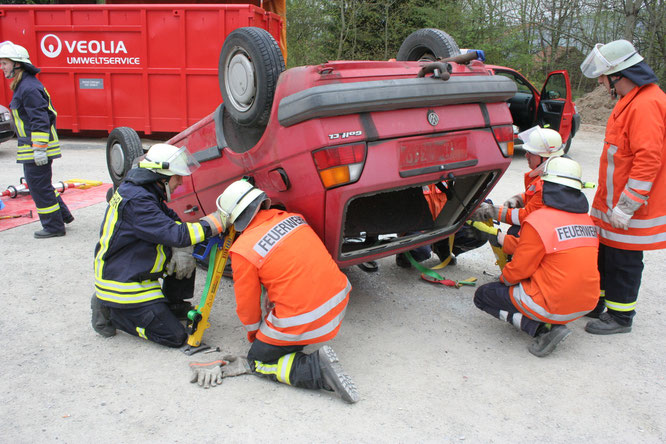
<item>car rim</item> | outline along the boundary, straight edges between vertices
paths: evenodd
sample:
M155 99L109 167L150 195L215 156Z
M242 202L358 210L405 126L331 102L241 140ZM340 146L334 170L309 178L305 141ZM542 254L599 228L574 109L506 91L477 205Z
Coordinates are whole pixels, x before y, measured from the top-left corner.
M236 47L229 55L227 63L226 75L224 79L227 94L234 108L242 112L249 110L253 104L256 93L255 76L254 68L248 54L241 47Z
M112 145L110 152L110 165L113 172L115 174L120 178L123 174L124 170L125 158L122 147L120 143L117 142Z

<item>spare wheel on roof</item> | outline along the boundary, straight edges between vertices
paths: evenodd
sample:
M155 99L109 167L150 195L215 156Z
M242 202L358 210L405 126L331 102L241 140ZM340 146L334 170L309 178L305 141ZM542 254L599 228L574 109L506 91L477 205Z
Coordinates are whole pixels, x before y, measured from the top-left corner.
M460 50L454 39L447 33L438 29L430 28L416 30L405 39L400 48L396 57L398 61L408 61L429 60L433 61L440 58L446 58L458 55L460 54Z
M278 78L285 68L284 61L282 54L276 41L266 30L255 27L242 27L231 32L225 40L220 54L218 74L220 88L225 107L235 122L244 126L265 127L269 118Z

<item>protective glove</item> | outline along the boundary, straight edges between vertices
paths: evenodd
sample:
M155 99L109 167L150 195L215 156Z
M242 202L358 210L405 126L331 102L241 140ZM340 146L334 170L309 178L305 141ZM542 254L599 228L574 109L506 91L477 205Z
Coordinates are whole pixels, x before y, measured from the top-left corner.
M37 166L42 166L47 164L48 162L48 158L46 152L46 148L37 148L33 147L34 157L34 161Z
M192 371L190 382L193 383L197 382L199 386L201 386L205 389L221 384L223 379L222 368L226 363L226 361L219 359L211 362L192 362L188 365Z
M172 257L166 268L167 274L171 275L175 275L176 279L181 279L190 278L196 267L196 262L192 254L194 246L187 246L189 247L176 248L172 248Z
M201 218L200 221L206 222L210 227L212 232L212 236L214 236L225 232L227 228L226 224L223 221L218 211L209 214Z
M240 356L229 355L225 355L223 358L226 363L222 365L221 370L222 374L222 378L239 376L245 374L252 374L252 370L246 357Z
M510 208L523 208L524 204L523 199L521 194L518 194L508 199L504 202L503 206Z
M620 206L615 206L612 211L610 218L611 225L615 228L623 229L624 230L628 230L629 222L633 214L627 214L618 207Z
M478 209L473 212L470 218L473 221L485 221L489 219L497 220L499 213L499 208L487 202L483 202Z
M480 240L487 240L492 246L497 247L501 247L503 243L504 238L504 234L497 228L493 226L486 225L484 222L476 221L471 224L474 229L475 229L474 233L476 237Z

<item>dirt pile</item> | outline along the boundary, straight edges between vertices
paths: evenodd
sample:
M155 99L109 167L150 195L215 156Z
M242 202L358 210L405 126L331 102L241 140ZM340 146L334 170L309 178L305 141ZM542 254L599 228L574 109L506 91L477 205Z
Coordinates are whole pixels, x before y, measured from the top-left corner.
M586 94L575 101L576 107L578 112L581 116L581 120L583 124L605 126L613 108L616 102L610 98L610 96L604 86L600 86L591 92Z

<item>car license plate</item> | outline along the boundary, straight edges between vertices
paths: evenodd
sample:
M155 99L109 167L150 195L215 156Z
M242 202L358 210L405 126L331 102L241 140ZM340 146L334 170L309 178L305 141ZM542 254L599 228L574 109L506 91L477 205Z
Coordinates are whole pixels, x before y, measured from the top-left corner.
M467 160L468 156L466 135L454 135L434 139L432 138L411 139L407 141L403 141L399 143L400 151L400 159L399 164L401 170L420 168L439 165Z

